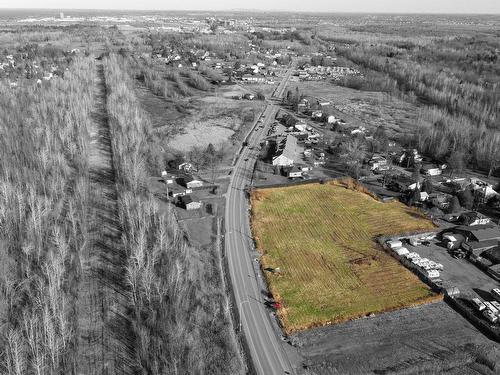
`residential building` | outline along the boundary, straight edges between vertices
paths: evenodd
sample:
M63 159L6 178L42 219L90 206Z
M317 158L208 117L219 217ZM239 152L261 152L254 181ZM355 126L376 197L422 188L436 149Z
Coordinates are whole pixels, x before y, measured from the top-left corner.
M422 166L420 172L425 175L428 176L437 176L442 174L442 169L439 167L435 166L431 164L427 164Z
M203 181L196 179L191 176L182 176L177 179L177 181L180 185L190 189L201 187L203 186Z
M193 210L201 208L202 204L201 202L197 200L194 196L190 195L186 195L184 196L180 196L178 202L181 207L187 210Z
M296 157L297 149L297 139L292 135L288 135L285 140L281 141L278 145L278 149L271 163L275 166L292 166Z
M290 178L298 178L302 177L302 173L303 173L302 169L296 166L294 166L288 170L287 175Z
M458 221L461 225L468 226L483 225L488 224L492 221L491 220L490 218L480 213L475 211L470 211L472 212L467 212L463 213L459 216Z

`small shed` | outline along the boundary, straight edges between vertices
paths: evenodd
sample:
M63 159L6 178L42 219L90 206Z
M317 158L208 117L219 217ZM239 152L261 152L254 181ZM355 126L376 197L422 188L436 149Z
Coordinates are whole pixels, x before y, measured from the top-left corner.
M386 242L388 246L392 249L399 248L403 246L402 241L398 240L390 240Z
M302 171L299 167L295 166L294 166L288 170L287 176L290 178L298 178L302 177Z
M407 254L409 254L409 250L408 249L404 247L399 247L401 248L395 248L394 250L399 256L403 256Z
M460 291L457 287L453 286L454 287L449 287L444 290L444 292L447 296L454 297L458 297L456 296L460 295Z

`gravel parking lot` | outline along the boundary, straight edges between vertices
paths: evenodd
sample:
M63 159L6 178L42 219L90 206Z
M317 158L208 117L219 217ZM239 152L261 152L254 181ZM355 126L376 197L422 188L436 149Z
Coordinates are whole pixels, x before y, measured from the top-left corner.
M420 246L403 245L411 252L415 252L419 254L421 258L427 258L443 265L445 269L440 272L440 277L443 281L443 287L457 287L460 291L462 295L474 297L478 295L485 298L491 289L499 286L499 283L485 273L469 261L465 259L455 259L448 253L446 248L442 247L437 241L433 240L429 246L419 245Z

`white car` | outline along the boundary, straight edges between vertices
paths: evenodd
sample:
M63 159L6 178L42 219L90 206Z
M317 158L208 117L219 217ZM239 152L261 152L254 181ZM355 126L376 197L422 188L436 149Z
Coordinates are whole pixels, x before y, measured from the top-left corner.
M477 309L478 311L482 311L486 309L486 305L478 298L473 298L471 301Z
M484 304L488 310L489 310L496 315L498 315L499 311L490 303L492 302L486 301L485 300Z
M420 255L418 253L412 252L408 254L407 253L406 258L414 260L412 259L420 259Z
M490 303L499 313L500 315L500 303L496 301L490 301Z
M428 271L427 272L427 277L430 279L436 279L440 277L440 273L438 271L434 270L430 270Z
M498 316L491 311L489 310L485 310L484 309L483 314L491 323L496 323L498 320Z

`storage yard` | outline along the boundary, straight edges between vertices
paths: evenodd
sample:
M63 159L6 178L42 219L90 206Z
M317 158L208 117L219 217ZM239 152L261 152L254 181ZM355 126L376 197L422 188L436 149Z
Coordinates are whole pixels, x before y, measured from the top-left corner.
M385 246L391 250L394 257L437 290L441 289L451 297L450 302L456 309L486 332L494 337L500 337L500 293L499 284L492 275L488 265L492 263L480 255L482 250L491 240L465 243L458 247L457 240L461 233L475 233L479 236L485 232L494 238L499 232L495 226L475 225L477 226L448 228L438 233L412 237L393 238L385 242ZM466 252L465 249L474 247L481 250Z
M434 224L416 211L398 202L382 203L371 196L351 180L331 181L326 184L310 184L290 187L255 190L251 193L252 209L252 226L258 249L262 252L262 265L273 297L279 302L278 314L287 333L312 327L342 322L376 313L424 303L440 299L431 289L376 244L375 237L384 234L390 234L428 231L434 229Z

